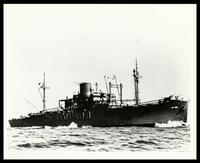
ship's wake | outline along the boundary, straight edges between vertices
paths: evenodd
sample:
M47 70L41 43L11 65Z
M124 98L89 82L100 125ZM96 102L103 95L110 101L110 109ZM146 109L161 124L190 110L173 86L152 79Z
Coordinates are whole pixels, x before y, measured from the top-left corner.
M78 123L72 122L67 126L59 126L55 127L51 126L45 126L31 127L23 127L23 128L38 129L64 129L75 128L79 128L77 124ZM93 126L83 126L80 128L90 128ZM21 130L21 127L20 128Z
M188 126L188 124L182 121L169 121L166 123L156 123L155 126L156 127L169 128L174 127L172 128L179 127L184 127Z
M45 126L45 129L53 129L51 128L57 129L61 129L74 128L78 128L78 126L75 122L71 122L68 126L59 126L55 127L49 126Z
M157 123L156 122L155 127L166 128L184 127L190 126L189 125L189 124L182 121L169 121L166 123ZM77 124L75 122L71 122L68 126L59 126L55 127L51 126L39 126L27 127L23 127L23 129L54 129L52 128L57 129L64 129L75 128L79 128ZM80 128L92 128L92 126L83 126ZM22 129L22 127L18 127L18 129Z

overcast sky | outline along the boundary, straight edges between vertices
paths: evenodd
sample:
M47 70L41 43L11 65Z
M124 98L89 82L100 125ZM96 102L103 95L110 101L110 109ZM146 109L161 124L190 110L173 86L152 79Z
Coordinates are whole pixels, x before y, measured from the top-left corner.
M40 110L42 110L42 102L38 90L38 83L43 81L43 72L46 72L46 83L50 88L47 92L47 107L52 108L58 106L58 100L67 96L72 97L74 92L79 90L78 83L83 82L91 82L94 89L95 82L99 82L99 89L106 92L105 82L103 76L116 74L118 82L122 82L124 87L123 92L124 98L134 98L134 86L132 72L135 65L135 60L137 57L138 63L139 71L142 76L139 85L141 101L156 99L173 94L180 95L186 99L192 100L195 94L196 44L196 5L126 5L67 5L54 5L11 5L4 5L4 110L7 117L11 118L38 111L24 100L28 100Z

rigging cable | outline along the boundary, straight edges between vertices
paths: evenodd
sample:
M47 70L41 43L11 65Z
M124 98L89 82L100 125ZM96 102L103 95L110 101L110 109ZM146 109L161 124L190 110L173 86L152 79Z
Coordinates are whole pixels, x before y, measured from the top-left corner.
M32 106L38 111L40 110L34 105L26 99L23 97L24 100Z

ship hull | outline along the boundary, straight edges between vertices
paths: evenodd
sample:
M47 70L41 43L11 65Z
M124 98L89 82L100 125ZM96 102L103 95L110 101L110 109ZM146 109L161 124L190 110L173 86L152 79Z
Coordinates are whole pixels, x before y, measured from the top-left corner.
M44 126L69 126L72 122L77 123L78 127L87 126L100 127L123 126L143 126L150 127L155 126L156 123L166 123L169 121L180 121L187 122L187 108L188 106L186 101L172 100L174 101L167 102L160 104L150 104L135 106L112 106L112 108L107 105L103 104L96 105L95 107L88 108L89 111L84 112L78 111L70 113L66 112L48 112L44 114L38 115L33 116L20 119L13 119L9 121L11 127L21 127Z

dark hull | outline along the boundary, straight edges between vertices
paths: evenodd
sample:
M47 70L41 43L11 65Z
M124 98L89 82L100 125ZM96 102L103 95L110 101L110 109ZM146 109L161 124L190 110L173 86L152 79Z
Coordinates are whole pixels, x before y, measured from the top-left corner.
M102 127L119 126L144 126L151 127L158 123L166 123L169 121L182 121L187 122L187 101L173 100L171 101L160 104L151 104L136 106L118 106L111 108L107 105L103 104L99 104L94 107L89 108L88 111L84 112L79 111L71 113L61 112L63 113L53 112L47 112L43 114L24 118L20 119L13 119L9 121L11 127L20 127L43 126L68 126L71 122L75 122L79 127L84 126Z

